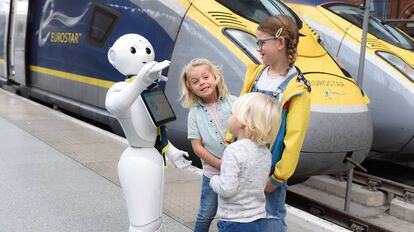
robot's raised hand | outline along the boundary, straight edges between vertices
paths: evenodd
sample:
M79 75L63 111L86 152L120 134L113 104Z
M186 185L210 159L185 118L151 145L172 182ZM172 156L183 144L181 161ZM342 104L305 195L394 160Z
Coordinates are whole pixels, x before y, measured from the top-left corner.
M165 68L169 66L170 62L166 60L164 61L159 63L155 61L150 62L146 64L145 65L139 72L137 76L137 78L142 79L143 83L147 86L151 85L153 82L159 78L159 75L150 75L150 74L159 72Z
M156 77L154 80L154 75L149 75L152 73L152 69L154 68L157 63L155 60L144 65L139 71L136 78L138 79L136 80L142 80L140 81L146 85L144 86L148 86L152 84L156 79Z
M161 62L156 64L156 66L152 69L157 70L158 70L158 79L162 81L168 81L168 78L164 76L162 76L161 71L170 65L170 61L166 60L165 60Z
M189 167L190 166L192 162L184 158L184 156L187 157L189 157L188 153L184 151L180 150L175 147L170 143L168 144L170 145L166 153L168 163L174 167L175 168L180 168L180 169Z
M161 62L159 62L152 68L151 72L156 72L160 71L164 69L170 65L170 61L166 60L165 60Z

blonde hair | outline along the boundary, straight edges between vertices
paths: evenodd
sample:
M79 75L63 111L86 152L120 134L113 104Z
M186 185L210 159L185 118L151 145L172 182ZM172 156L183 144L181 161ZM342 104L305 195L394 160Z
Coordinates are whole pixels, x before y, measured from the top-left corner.
M299 34L297 26L293 19L291 17L284 15L274 15L276 16L271 16L267 18L262 22L258 26L257 30L267 33L267 34L275 36L277 32L282 28L280 37L284 37L286 41L285 45L286 49L286 54L288 58L289 62L289 66L293 66L296 60L297 54L297 48L299 40Z
M199 100L202 100L196 95L195 95L190 85L190 83L187 77L189 71L193 68L198 66L205 65L210 72L215 76L217 84L217 92L218 98L223 97L227 97L228 93L228 90L224 80L224 77L220 71L220 68L216 66L208 60L203 58L197 58L189 62L183 69L181 73L179 82L180 86L180 92L181 92L179 100L181 101L181 105L185 108L189 108L194 107Z
M244 124L244 133L247 138L260 144L268 144L274 141L274 139L278 130L279 114L278 106L272 98L266 95L259 93L253 92L255 93L248 93L239 97L234 103L232 107L232 113L243 126Z

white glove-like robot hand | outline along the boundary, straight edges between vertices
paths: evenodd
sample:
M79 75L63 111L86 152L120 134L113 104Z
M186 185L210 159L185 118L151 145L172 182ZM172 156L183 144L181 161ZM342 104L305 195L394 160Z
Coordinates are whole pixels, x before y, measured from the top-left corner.
M184 156L188 158L189 156L187 152L183 151L178 149L169 142L169 147L166 153L167 159L168 164L171 165L175 168L179 168L181 169L189 167L191 165L192 161L190 161L184 158Z
M170 61L166 60L159 62L153 61L146 64L142 67L137 75L137 80L141 80L144 85L144 86L148 86L152 84L155 80L160 79L163 81L167 81L168 79L160 74L162 70L170 65Z

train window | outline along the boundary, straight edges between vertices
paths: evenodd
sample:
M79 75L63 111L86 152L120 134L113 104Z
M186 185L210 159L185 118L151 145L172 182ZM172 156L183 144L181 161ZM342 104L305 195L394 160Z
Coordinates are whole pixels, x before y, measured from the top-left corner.
M299 29L302 27L302 23L300 19L289 8L279 1L265 0L241 0L237 1L231 0L217 0L217 1L228 8L235 13L243 17L258 23L262 22L263 20L272 15L287 15L291 17L297 24Z
M289 16L296 22L298 29L301 29L303 25L303 24L299 17L288 7L282 2L280 1L261 1L264 6L270 11L271 15L276 15L280 14ZM277 9L277 11L274 10Z
M95 46L100 47L104 46L105 43L112 30L118 21L121 15L121 13L112 8L111 8L100 3L95 3L92 15L89 26L88 35L88 42Z
M402 33L397 29L393 27L383 23L378 19L370 15L368 30L369 33L380 39L399 47L410 50L414 50L414 43L406 35ZM352 5L344 4L325 4L324 7L339 16L350 22L358 27L362 29L364 11L357 7Z

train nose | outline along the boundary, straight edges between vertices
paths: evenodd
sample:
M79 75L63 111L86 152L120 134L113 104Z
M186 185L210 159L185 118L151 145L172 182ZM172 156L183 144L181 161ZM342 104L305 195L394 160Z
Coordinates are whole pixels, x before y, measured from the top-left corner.
M326 74L314 74L305 75L312 87L311 98L311 114L309 126L302 149L299 164L315 164L302 167L298 166L299 173L295 173L295 177L308 176L312 173L330 174L344 171L353 166L344 160L348 157L358 163L362 162L368 154L372 143L373 131L371 116L367 106L366 101L360 90L352 80Z

